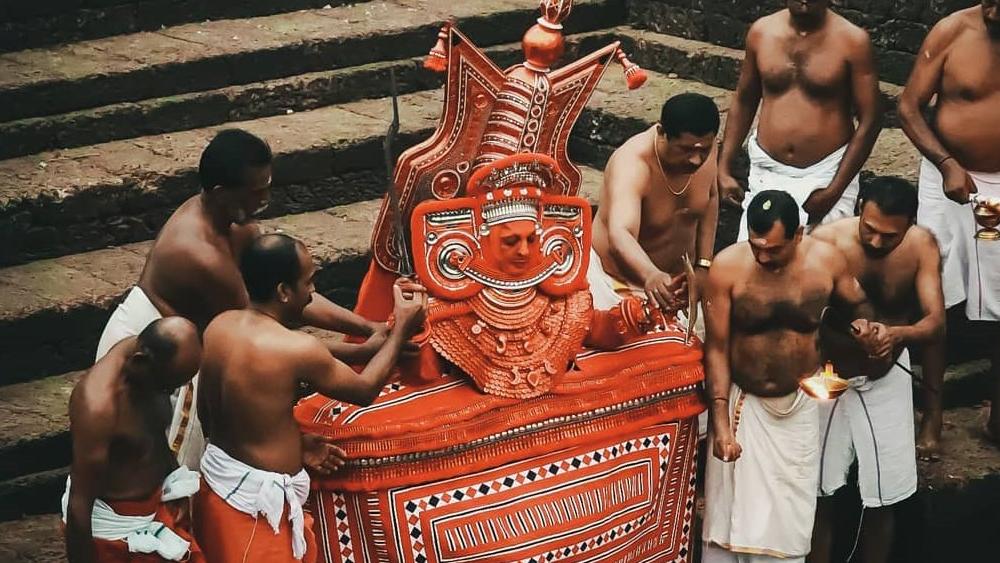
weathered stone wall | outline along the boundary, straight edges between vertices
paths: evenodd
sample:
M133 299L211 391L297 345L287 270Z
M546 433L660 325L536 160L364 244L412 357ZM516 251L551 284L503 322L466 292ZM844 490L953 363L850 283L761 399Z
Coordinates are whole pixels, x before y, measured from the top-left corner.
M868 30L877 49L880 75L883 80L899 84L905 83L915 55L930 28L942 17L957 10L978 4L978 0L834 0L834 10ZM784 7L785 0L628 0L629 23L636 27L742 49L748 26L758 18Z

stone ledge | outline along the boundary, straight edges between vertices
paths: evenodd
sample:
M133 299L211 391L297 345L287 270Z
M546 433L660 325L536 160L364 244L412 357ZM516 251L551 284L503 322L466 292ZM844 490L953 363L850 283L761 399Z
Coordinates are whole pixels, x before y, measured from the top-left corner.
M455 16L461 28L483 46L518 41L537 16L537 5L518 2L498 3L485 0L445 3L428 0L375 0L366 3L239 20L224 20L178 26L161 30L0 55L0 121L45 115L260 81L310 72L425 55L433 45L437 31L445 20ZM576 4L573 17L567 21L567 33L589 31L624 22L623 0L584 0Z
M119 0L102 1L58 0L38 3L17 1L0 8L0 52L21 50L55 44L159 29L164 26L222 18L239 18L266 15L303 9L318 9L328 5L345 5L351 0L284 0L277 2L266 0Z

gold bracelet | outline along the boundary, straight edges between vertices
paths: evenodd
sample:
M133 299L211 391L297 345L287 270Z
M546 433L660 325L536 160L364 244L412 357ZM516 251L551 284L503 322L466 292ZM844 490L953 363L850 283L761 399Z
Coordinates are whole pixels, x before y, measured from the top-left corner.
M699 258L695 264L697 267L701 267L706 269L710 268L712 264L712 260L704 258Z
M729 402L729 399L726 397L715 397L714 396L713 401L718 401Z

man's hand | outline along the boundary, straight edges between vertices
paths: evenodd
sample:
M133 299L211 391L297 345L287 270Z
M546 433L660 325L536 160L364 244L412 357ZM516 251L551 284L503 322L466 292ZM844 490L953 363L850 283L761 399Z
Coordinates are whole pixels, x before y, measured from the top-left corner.
M302 462L308 469L317 474L325 476L329 475L343 467L347 456L343 450L334 444L331 438L315 434L304 433L301 440L302 444Z
M723 172L720 167L717 177L718 190L721 203L734 207L742 207L742 203L745 197L745 192L741 184L733 177L729 174Z
M685 276L671 276L663 271L658 271L646 279L644 286L645 293L650 302L658 306L664 314L672 313L682 306L686 306L686 302L680 301L686 298L687 290Z
M802 205L803 209L808 215L808 224L819 224L833 208L842 196L843 191L831 186L827 187L813 191Z
M716 431L714 436L713 445L713 455L724 462L734 462L741 456L742 448L737 441L733 432L727 427L723 432Z
M942 162L939 168L943 178L943 191L948 198L960 204L964 204L968 202L971 194L977 192L976 186L966 170L953 158L949 158Z
M394 307L393 314L396 326L409 338L419 333L422 329L425 318L425 309L427 302L427 294L425 288L406 278L401 278L393 285Z

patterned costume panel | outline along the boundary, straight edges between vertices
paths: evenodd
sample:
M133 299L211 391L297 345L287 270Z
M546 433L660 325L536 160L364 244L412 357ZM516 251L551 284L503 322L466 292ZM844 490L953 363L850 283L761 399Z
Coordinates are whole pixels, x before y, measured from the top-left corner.
M690 419L651 426L636 432L451 479L369 493L318 492L313 499L322 561L333 563L387 562L394 563L548 562L601 563L652 561L688 561L694 501L696 430Z

